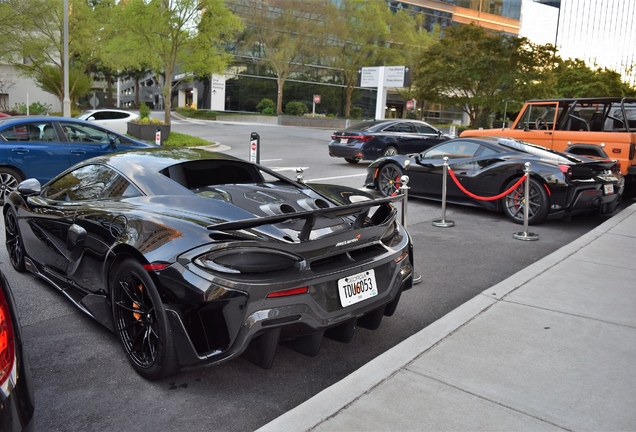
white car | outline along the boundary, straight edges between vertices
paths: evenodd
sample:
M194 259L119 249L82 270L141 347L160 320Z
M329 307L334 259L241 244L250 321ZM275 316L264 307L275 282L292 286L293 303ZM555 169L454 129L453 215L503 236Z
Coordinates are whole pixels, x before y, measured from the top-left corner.
M127 134L127 123L137 118L138 114L137 112L114 109L97 109L95 110L86 110L76 116L76 118L92 122L118 133L123 134Z

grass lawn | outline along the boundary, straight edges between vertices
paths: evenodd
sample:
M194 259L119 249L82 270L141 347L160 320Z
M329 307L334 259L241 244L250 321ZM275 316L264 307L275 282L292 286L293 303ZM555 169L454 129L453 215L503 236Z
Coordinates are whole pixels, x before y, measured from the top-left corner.
M206 146L215 144L215 142L211 142L198 137L171 131L168 140L164 141L163 145L166 147L179 147L202 146Z

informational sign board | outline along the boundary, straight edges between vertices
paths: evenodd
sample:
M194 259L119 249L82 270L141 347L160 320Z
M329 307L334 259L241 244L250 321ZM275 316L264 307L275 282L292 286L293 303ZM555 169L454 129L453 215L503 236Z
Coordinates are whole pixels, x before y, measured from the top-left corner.
M358 70L359 80L359 87L365 87L377 88L380 87L405 87L410 85L410 68L407 66L381 66L377 67L363 67Z
M385 118L387 87L406 87L410 85L410 68L407 66L378 66L376 67L363 67L358 70L359 80L359 86L369 88L377 88L378 95L377 96L375 118L376 120Z
M211 77L211 110L218 111L225 111L226 85L226 80L225 75L221 75L213 74Z

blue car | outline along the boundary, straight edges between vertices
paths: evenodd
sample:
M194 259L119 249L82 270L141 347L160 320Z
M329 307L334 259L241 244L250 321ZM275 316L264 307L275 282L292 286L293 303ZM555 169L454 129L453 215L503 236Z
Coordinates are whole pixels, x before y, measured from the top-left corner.
M155 144L136 140L82 120L63 117L43 116L18 116L0 118L0 199L3 203L5 198L25 178L36 178L43 184L74 164L89 158L113 152L157 146Z

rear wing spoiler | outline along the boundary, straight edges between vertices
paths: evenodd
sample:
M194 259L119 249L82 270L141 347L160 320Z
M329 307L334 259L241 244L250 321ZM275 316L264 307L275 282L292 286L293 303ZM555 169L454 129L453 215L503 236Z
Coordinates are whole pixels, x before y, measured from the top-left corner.
M239 230L253 228L265 225L269 225L297 219L304 219L305 222L299 236L300 241L307 241L318 217L336 218L357 215L356 219L354 223L354 228L361 227L371 208L400 201L405 197L401 194L396 196L363 201L356 203L302 212L292 213L263 217L259 217L237 221L219 223L207 226L208 230L222 231L225 230Z

